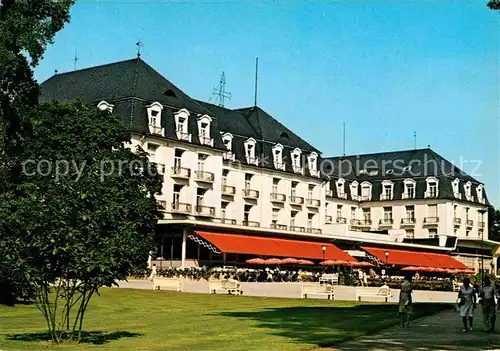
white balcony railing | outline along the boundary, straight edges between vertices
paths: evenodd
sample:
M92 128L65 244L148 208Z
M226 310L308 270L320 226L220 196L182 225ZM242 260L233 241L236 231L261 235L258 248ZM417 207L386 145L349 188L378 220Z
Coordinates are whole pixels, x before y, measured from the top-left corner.
M227 161L233 161L234 163L235 159L235 154L230 151L228 151L223 154L223 159Z
M341 199L347 199L347 193L343 192L338 192L337 195L338 198Z
M199 140L201 145L211 146L213 147L214 140L215 139L204 136L199 136Z
M156 126L151 124L149 124L149 130L151 134L160 135L160 136L164 136L164 128L160 126Z
M234 196L236 192L236 188L234 186L222 185L221 189L222 195Z
M286 200L286 196L285 194L277 193L271 193L271 201L273 202L277 202L284 203Z
M244 198L253 199L258 199L259 197L259 191L251 189L244 189L243 192L243 196Z
M462 199L462 194L457 192L454 192L454 197L457 199Z
M197 170L195 173L195 177L196 181L203 182L213 183L215 178L215 177L214 173L205 171Z
M334 221L333 220L331 215L326 215L325 218L325 222L326 224L330 224Z
M331 190L326 190L325 193L327 197L333 197L333 191Z
M176 178L178 178L189 179L191 175L191 170L188 168L177 166L172 168L172 172L171 177Z
M178 139L184 141L191 142L192 140L191 134L181 131L177 131L176 134Z
M320 207L321 202L319 201L321 200L309 198L308 200L307 198L306 205L309 207Z
M437 196L437 191L425 191L424 196L426 198L436 198Z

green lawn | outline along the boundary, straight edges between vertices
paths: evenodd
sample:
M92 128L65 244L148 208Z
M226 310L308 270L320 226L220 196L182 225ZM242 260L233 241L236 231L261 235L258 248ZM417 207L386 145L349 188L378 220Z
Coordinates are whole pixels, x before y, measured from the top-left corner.
M0 350L147 350L179 350L208 351L223 350L227 351L248 350L307 350L322 346L331 346L343 341L382 329L398 323L397 308L394 304L358 304L354 302L265 298L237 296L197 294L125 289L103 289L100 296L96 296L90 303L84 326L86 333L85 342L79 345L62 345L56 347L43 339L47 336L44 329L45 323L41 314L34 306L0 307ZM420 304L415 307L419 315L428 314L448 306L433 304Z

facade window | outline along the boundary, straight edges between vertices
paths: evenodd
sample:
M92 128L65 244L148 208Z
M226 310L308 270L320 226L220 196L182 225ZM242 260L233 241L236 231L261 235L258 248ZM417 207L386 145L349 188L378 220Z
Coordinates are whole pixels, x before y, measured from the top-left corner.
M351 199L356 201L359 200L358 186L358 182L357 181L353 181L350 185L351 195Z
M181 166L182 168L182 155L184 151L179 149L177 149L175 150L174 159L174 169L179 169Z
M363 182L361 185L361 200L364 201L370 201L371 199L372 187L371 183L367 182Z
M298 212L299 211L291 211L290 216L290 224L291 230L294 230L295 225L296 221L296 216Z
M156 134L164 136L164 128L161 127L161 113L163 109L163 106L157 102L155 102L150 105L146 106L148 117L148 122L149 130L151 134Z
M429 177L426 179L427 189L424 196L427 198L436 198L438 195L438 182L437 178L433 177Z
M342 213L343 211L343 206L341 205L337 205L337 219L339 219L343 217Z
M204 154L198 154L198 158L197 169L199 171L204 171L205 167L205 161L208 157L208 155Z
M311 176L319 176L319 172L317 168L317 161L318 157L317 153L314 152L309 155L308 156L308 166Z
M173 189L173 198L172 200L174 209L175 208L177 208L178 204L180 201L181 196L181 192L182 186L177 184L174 184Z
M384 220L387 224L387 222L392 222L393 219L392 214L392 207L384 207Z
M438 237L438 233L436 228L429 228L428 230L429 238L434 238Z
M276 225L278 222L280 209L278 208L273 208L272 211L272 223Z
M458 178L457 178L453 180L452 185L454 196L455 198L460 199L461 199L462 195L460 192L459 188L460 182Z
M296 193L298 182L292 181L291 186L291 194L290 194L292 198L295 198L297 196Z
M472 201L471 191L472 185L470 181L469 181L464 185L465 195L468 201Z
M227 179L229 174L229 170L227 169L223 169L222 172L222 187L228 186L227 185Z
M465 215L466 223L469 219L470 208L466 207L465 210Z
M402 195L402 199L414 199L415 197L415 190L416 184L414 180L410 179L405 179L404 182L404 192Z
M244 190L247 191L249 191L251 188L251 180L253 175L248 173L246 173L245 176Z
M274 146L272 150L274 167L277 169L281 170L285 170L285 165L283 162L283 146L280 144L278 144Z
M309 185L308 188L308 199L314 199L314 192L315 186L313 185Z
M313 227L313 225L315 214L313 213L308 213L307 229L310 231Z
M302 167L301 162L302 164L301 158L301 154L302 154L300 149L296 148L291 152L292 164L293 171L296 173L302 173Z
M251 217L250 218L251 213L252 205L244 205L244 210L243 223L244 225L248 225Z
M198 121L199 140L202 145L206 145L213 146L213 140L211 137L210 128L212 121L211 117L207 115L203 115L202 117L198 118L197 123Z
M371 223L371 209L369 208L363 208L363 219L365 222L366 223Z
M405 234L406 238L413 239L415 238L415 234L414 229L406 229Z
M415 207L413 205L409 205L407 206L406 207L406 218L413 221L415 220Z
M278 193L279 183L280 179L278 178L273 178L272 192L273 194L277 194Z
M394 184L390 181L383 181L382 184L382 189L381 200L392 200L393 198L393 190Z
M351 207L351 219L355 219L356 217L356 207Z
M223 134L222 139L223 142L225 147L228 151L223 154L223 158L226 160L236 161L235 160L235 156L232 152L232 144L233 138L232 134L228 133L224 133L226 134Z
M470 233L470 230L466 230L466 237L469 237Z
M206 191L206 190L201 188L197 188L197 196L196 201L197 211L200 212L201 212L201 207L204 206L204 199Z
M479 202L483 204L485 203L484 192L484 186L481 184L479 184L476 188L476 193L478 201Z
M159 147L158 145L149 143L147 145L147 151L149 155L149 158L151 162L156 162L156 153Z
M221 219L223 220L227 218L227 207L229 203L227 202L221 202Z
M256 151L255 150L256 143L255 139L251 138L244 142L245 154L247 163L256 165L257 163L256 157L255 155Z
M432 218L434 219L438 217L437 206L436 204L432 204L428 205L428 217Z

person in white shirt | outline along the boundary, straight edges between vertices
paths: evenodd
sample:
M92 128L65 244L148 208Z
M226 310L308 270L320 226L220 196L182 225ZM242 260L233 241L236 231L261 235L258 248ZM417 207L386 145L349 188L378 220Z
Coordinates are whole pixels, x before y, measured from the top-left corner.
M156 264L153 264L151 269L151 273L149 278L152 282L155 277L156 277L157 273L157 269Z
M480 299L480 304L482 305L482 309L483 319L487 329L487 332L493 332L495 328L496 316L496 306L495 299L499 299L499 292L491 284L490 277L485 277L484 281L484 285L481 289L479 295Z

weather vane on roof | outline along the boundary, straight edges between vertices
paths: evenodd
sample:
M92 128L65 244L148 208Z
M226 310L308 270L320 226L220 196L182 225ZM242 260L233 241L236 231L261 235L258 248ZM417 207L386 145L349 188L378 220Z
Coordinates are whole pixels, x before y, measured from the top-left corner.
M137 51L137 57L140 57L141 55L141 49L144 45L142 41L141 42L140 38L136 44L137 48L138 46Z

